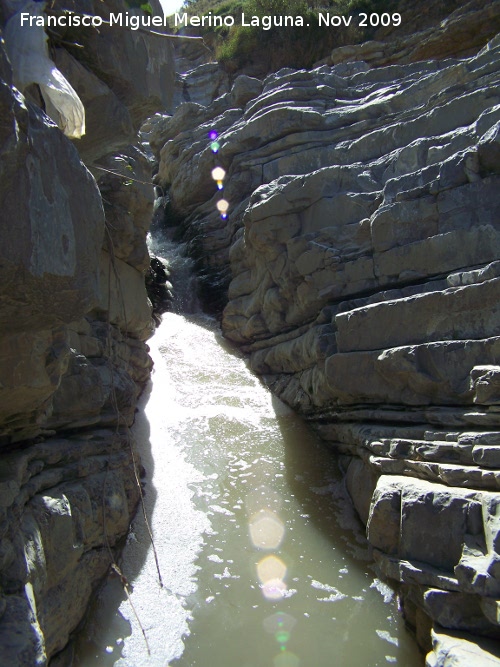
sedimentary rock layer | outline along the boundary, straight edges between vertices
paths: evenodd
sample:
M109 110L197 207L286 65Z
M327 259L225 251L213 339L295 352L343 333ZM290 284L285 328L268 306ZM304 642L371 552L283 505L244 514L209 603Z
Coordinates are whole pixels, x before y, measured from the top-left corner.
M379 570L400 586L404 610L428 656L428 665L444 665L446 653L465 667L472 651L486 655L488 641L499 637L500 379L499 297L500 293L500 88L500 41L497 37L472 58L425 61L374 68L361 61L307 70L282 70L261 81L247 77L237 77L232 90L205 106L193 102L181 105L173 117L158 121L151 140L161 160L157 181L169 193L172 214L184 218L183 228L208 282L223 288L224 310L221 322L224 334L248 353L251 366L281 399L305 416L341 456L349 491L364 522ZM214 206L219 196L209 173L217 163L226 169L224 196L231 204L229 220L221 220ZM208 145L207 131L217 129L221 148L215 156ZM435 626L433 651L429 630ZM454 631L472 634L455 638Z
M397 29L392 26L379 29L374 39L358 44L335 48L330 55L319 63L332 65L360 60L377 67L385 65L416 62L433 58L464 57L472 55L488 40L493 38L500 29L500 14L498 0L487 2L483 0L470 0L465 3L460 3L458 7L436 26L438 16L443 16L443 5L438 2L430 2L418 7L408 2L401 3L398 9L403 18L401 27Z
M152 364L145 342L152 332L151 310L144 284L144 272L150 262L145 240L154 207L150 164L138 147L125 148L136 135L137 124L164 105L151 81L160 86L159 66L167 79L174 79L169 44L131 33L88 30L79 36L87 40L83 51L70 46L77 35L54 36L53 55L86 104L87 137L73 145L33 101L37 95L23 96L13 87L9 63L0 47L0 170L1 174L0 199L0 526L0 663L11 666L45 665L63 647L84 616L89 599L113 560L112 548L125 535L139 499L140 462L134 459L134 445L130 432L139 395L148 380ZM126 7L117 1L106 8L125 12ZM84 11L94 11L90 1ZM106 155L120 147L120 154ZM163 53L154 63L157 49ZM9 7L0 3L4 15Z

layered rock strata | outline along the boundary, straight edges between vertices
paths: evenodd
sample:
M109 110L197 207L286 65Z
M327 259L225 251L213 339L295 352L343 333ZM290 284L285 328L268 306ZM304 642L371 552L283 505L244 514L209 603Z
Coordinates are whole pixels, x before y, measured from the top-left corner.
M341 457L350 494L364 523L379 571L399 586L404 611L427 655L428 665L470 665L470 655L497 665L499 657L491 643L499 638L500 560L500 340L498 336L500 283L500 88L500 41L497 37L472 58L417 62L372 69L362 61L322 67L309 71L281 70L262 81L239 76L230 91L205 106L193 102L181 105L174 115L157 123L151 139L161 161L157 181L169 193L172 215L184 218L183 227L209 284L219 287L225 306L222 318L223 333L248 353L251 366L281 399L305 416ZM231 204L229 220L221 220L214 205L219 196L209 174L217 162L226 169L224 196ZM207 131L217 129L221 149L215 157L208 146Z
M335 65L344 62L364 61L372 67L415 62L435 58L472 56L486 41L494 37L500 29L500 3L496 0L489 2L482 0L471 0L457 8L437 25L432 16L442 16L443 3L435 2L426 3L425 7L419 6L417 14L413 3L402 3L398 9L402 17L401 28L391 26L377 30L373 38L360 44L343 46L334 49L329 56L317 64ZM432 22L424 30L422 24ZM404 31L405 35L399 35L400 31Z
M113 547L125 535L139 499L140 462L135 458L131 432L138 397L150 377L151 364L146 341L153 331L150 308L143 277L150 262L145 240L154 205L150 163L138 147L125 148L135 136L138 122L164 105L147 78L133 75L162 67L165 80L174 80L169 46L162 42L162 57L153 62L158 37L146 49L147 37L133 35L130 30L110 33L89 30L79 35L86 48L65 50L61 44L77 35L55 35L52 53L86 105L87 136L73 145L37 106L13 88L9 63L0 47L0 133L1 209L0 246L0 663L11 666L46 665L65 645L84 615L91 595L113 561ZM86 3L76 9L90 11L101 8L101 3ZM126 11L127 7L115 1L108 10ZM103 81L99 65L108 71ZM107 155L120 147L120 154ZM82 155L93 173L82 163Z

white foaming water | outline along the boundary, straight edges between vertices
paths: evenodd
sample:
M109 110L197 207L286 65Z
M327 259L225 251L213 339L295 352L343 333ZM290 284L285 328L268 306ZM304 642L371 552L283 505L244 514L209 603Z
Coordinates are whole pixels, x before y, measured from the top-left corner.
M201 308L197 293L197 280L193 270L194 261L184 253L185 249L185 244L180 244L170 240L165 234L160 239L148 234L147 243L150 253L163 258L168 258L168 262L171 273L170 280L175 284L172 308L173 312L181 314L191 314L200 312Z
M151 343L154 361L153 390L134 431L147 477L145 488L146 510L152 526L164 588L159 587L154 557L140 511L136 517L120 566L133 587L131 601L146 633L150 654L131 605L122 595L115 577L102 592L87 631L87 647L81 642L77 664L86 667L117 665L121 667L275 667L373 667L395 662L406 667L421 665L422 660L384 585L369 572L366 544L345 494L333 457L298 417L268 392L248 369L244 360L229 349L212 319L167 314Z

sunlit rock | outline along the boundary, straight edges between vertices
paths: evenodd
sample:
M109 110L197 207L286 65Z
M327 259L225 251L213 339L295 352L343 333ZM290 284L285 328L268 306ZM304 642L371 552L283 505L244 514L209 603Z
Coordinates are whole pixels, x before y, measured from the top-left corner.
M347 469L347 487L367 530L379 571L400 584L403 607L426 651L433 621L452 631L465 628L488 637L497 636L500 628L494 604L499 586L497 508L500 480L497 449L500 346L498 335L498 263L500 258L498 125L500 121L498 89L499 43L491 10L473 5L453 16L447 24L393 49L380 42L341 49L311 71L284 69L266 77L259 92L238 109L228 95L201 105L181 105L171 119L155 129L155 150L160 160L157 183L168 190L173 214L183 219L184 234L209 286L213 307L223 302L222 325L224 335L248 353L250 366L284 402L306 416L340 455ZM224 197L230 204L226 222L218 217L216 187L209 175L215 164L207 140L208 128L218 131L217 163L225 170ZM461 44L457 35L469 35L468 20L494 39L478 52L472 37ZM468 52L466 59L420 59L445 54Z

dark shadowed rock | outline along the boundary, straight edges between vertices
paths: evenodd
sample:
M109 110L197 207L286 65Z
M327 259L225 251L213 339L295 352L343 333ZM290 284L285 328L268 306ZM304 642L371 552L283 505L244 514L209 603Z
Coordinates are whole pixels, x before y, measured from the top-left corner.
M115 545L125 535L139 499L138 470L129 429L133 422L138 396L148 381L152 364L145 341L152 333L151 305L144 287L144 269L150 264L145 240L152 212L153 189L149 161L137 147L126 148L135 138L138 127L149 114L163 109L172 91L173 72L170 48L164 38L136 35L128 28L117 32L86 30L52 36L52 53L83 99L87 113L87 136L73 145L41 110L12 87L9 64L0 46L0 196L2 221L0 235L0 602L0 662L9 666L47 665L52 656L63 649L83 617L95 588L107 573ZM68 1L63 7L80 11L104 10L100 3ZM121 1L106 4L106 13L128 9ZM83 38L84 50L67 46ZM92 174L80 159L92 164ZM105 156L121 147L120 155Z

